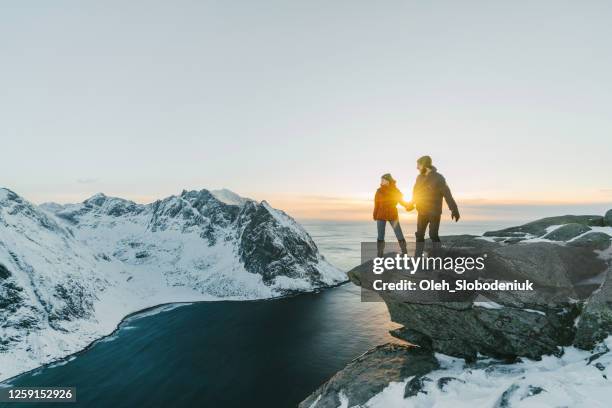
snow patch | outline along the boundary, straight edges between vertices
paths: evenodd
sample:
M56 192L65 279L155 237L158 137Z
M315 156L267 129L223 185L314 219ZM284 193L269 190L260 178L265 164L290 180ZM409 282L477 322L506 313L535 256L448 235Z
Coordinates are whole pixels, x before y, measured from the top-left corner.
M220 189L216 190L211 190L210 193L218 200L226 204L232 205L236 205L241 206L246 203L253 200L249 198L243 197L230 190L226 189Z

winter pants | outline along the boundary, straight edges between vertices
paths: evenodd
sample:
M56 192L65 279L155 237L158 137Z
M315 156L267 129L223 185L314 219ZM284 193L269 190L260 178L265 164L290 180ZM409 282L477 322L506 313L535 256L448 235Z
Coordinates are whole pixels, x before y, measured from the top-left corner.
M441 242L438 234L441 216L441 214L436 215L432 215L422 214L419 213L417 219L417 231L415 232L416 242L424 242L424 238L427 227L429 224L429 236L432 242Z
M404 240L404 236L400 225L399 220L388 221L382 220L377 220L377 239L380 241L384 241L385 237L385 231L386 223L389 222L399 242L400 241Z

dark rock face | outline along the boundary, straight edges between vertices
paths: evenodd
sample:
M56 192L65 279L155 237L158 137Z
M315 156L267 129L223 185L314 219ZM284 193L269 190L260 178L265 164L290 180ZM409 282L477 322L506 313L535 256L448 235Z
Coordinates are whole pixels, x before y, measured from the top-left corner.
M17 331L34 329L38 327L44 315L43 311L26 304L27 295L24 294L24 290L10 277L4 280L0 280L0 328L7 331L13 329ZM12 344L16 343L22 340L22 335L17 333L4 337L0 337L0 352L9 350Z
M12 282L5 282L0 285L0 311L5 310L9 312L14 312L21 306L22 300L21 292L23 292L23 289Z
M585 225L577 223L569 223L545 235L544 238L555 241L567 241L584 233L590 231L589 227Z
M610 244L612 238L607 234L602 232L590 232L568 243L568 245L573 246L588 248L599 250L604 250L608 248Z
M612 263L608 268L604 282L585 303L586 303L578 321L576 334L574 344L579 347L585 349L591 349L600 341L606 338L612 331Z
M375 395L380 392L392 381L401 381L407 377L414 376L420 377L433 370L437 369L439 365L432 352L421 348L395 344L385 344L371 350L354 360L306 399L299 404L299 408L308 408L316 401L316 408L336 408L340 405L339 392L343 392L348 399L348 407L359 406L366 402ZM414 383L406 392L410 393L417 387Z
M609 266L589 247L567 246L545 242L507 245L485 241L476 237L462 236L458 237L446 237L443 241L471 256L487 254L486 278L510 280L531 280L538 290L534 292L497 292L488 297L496 303L496 307L479 306L474 297L451 302L424 301L416 298L400 299L383 293L382 297L387 304L392 321L404 325L403 329L394 331L393 335L407 341L435 351L473 361L479 353L495 357L508 358L519 356L538 358L544 354L559 354L562 346L587 344L584 340L578 341L577 332L582 331L581 338L593 338L600 341L604 334L611 331L604 322L612 322L611 308L604 303L612 297L612 291L608 293L602 290L593 294L600 283L584 284L594 279L599 279ZM352 281L365 287L370 287L367 281L371 266L369 262L351 270L348 274ZM577 328L574 323L580 315L581 323Z
M318 249L312 240L292 232L289 228L282 225L270 212L265 205L249 202L243 206L238 218L237 226L240 239L239 254L243 263L248 271L262 275L265 282L270 282L277 276L299 277L299 271L305 269L309 277L316 282L319 277L319 273L311 264L317 260Z
M611 209L607 211L604 216L604 225L608 226L612 226L612 209Z
M60 321L68 321L90 316L93 308L93 300L91 296L83 287L79 282L71 280L63 284L56 285L53 296L60 300L61 307L54 308L49 315L49 322Z
M6 279L11 276L11 274L10 272L4 265L0 264L0 280L2 280Z
M548 217L519 226L507 228L501 230L485 232L483 236L503 237L526 238L530 236L536 237L540 237L546 234L546 228L556 225L563 225L573 223L589 226L604 226L604 217L595 215L576 216L574 215L565 215L567 216Z
M441 377L443 378L439 378L436 385L437 385L438 389L442 390L450 383L454 381L464 382L464 381L454 377Z
M415 396L420 393L428 394L424 389L427 383L433 381L429 377L425 376L416 376L410 380L406 385L404 392L404 398L407 398Z

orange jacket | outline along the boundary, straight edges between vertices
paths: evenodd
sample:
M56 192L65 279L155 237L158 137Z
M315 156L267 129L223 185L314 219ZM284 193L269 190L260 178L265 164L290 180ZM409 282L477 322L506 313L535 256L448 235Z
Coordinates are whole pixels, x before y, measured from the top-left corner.
M398 203L404 204L402 192L393 184L382 186L376 191L374 202L375 206L374 207L373 216L374 220L378 220L393 221L398 219L398 212L397 207Z

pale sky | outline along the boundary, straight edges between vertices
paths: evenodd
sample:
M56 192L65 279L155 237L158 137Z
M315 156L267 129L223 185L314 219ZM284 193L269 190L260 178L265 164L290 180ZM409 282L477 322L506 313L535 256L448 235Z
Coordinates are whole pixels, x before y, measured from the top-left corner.
M612 204L612 3L608 1L284 1L200 1L7 1L0 6L0 183L32 201L75 202L100 191L145 203L188 189L227 187L243 195L268 200L292 212L326 208L325 203L369 202L382 174L390 171L407 193L415 178L414 160L429 153L461 203L552 202Z

